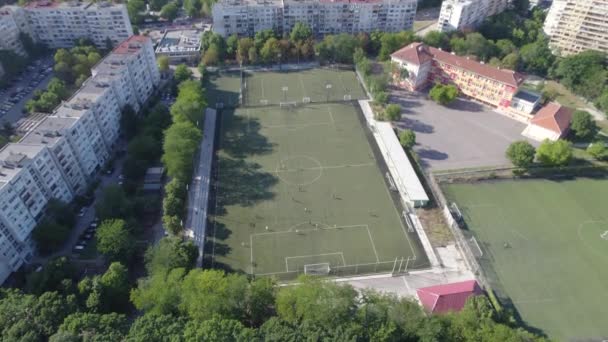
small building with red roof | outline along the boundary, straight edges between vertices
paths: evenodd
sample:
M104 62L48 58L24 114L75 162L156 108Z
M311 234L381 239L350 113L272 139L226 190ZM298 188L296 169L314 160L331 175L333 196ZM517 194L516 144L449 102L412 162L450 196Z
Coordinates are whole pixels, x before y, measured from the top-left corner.
M485 294L475 279L454 283L431 286L418 289L417 292L418 297L421 304L428 313L444 313L461 311L469 297Z
M512 98L525 79L523 75L512 70L496 68L477 61L469 57L460 56L416 42L408 45L397 51L391 55L391 60L402 68L407 70L407 73L400 72L393 77L398 85L410 90L418 90L430 85L438 83L455 85L459 90L461 94L495 107L508 108L511 104Z
M522 134L523 135L531 139L538 141L548 140L555 141L567 135L569 131L573 110L554 102L551 102L543 107L535 114Z

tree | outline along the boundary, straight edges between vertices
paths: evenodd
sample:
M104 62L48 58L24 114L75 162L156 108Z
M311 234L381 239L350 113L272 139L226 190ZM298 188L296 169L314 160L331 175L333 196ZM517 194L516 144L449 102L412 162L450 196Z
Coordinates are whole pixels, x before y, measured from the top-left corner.
M238 50L238 44L239 40L237 34L232 34L234 35L229 36L227 40L226 41L226 49L227 57L232 59L236 58L237 48Z
M131 326L126 340L134 342L163 341L183 341L182 335L186 334L184 331L186 324L186 320L183 318L177 318L171 315L145 314L135 320ZM195 322L198 326L201 323Z
M157 58L157 62L159 69L162 73L166 73L169 69L169 58L166 56L161 56Z
M183 184L191 178L193 160L192 156L198 147L198 143L201 138L200 130L195 127L192 123L188 121L174 123L166 131L163 147L164 155L161 157L167 171L167 176L179 179Z
M33 232L32 236L36 243L39 251L43 254L49 254L59 249L65 243L66 239L70 234L72 227L60 224L53 220L47 219L43 219L36 227Z
M432 100L442 105L446 105L452 102L457 98L458 94L458 89L453 85L448 85L436 84L431 90L429 94Z
M281 51L280 50L279 41L275 38L270 38L265 42L263 46L260 50L260 56L262 60L266 63L276 63L280 61L280 56Z
M124 220L118 219L110 219L102 222L98 229L96 234L97 246L98 251L106 256L111 260L126 260L130 257L132 250L132 238Z
M125 316L117 313L102 314L79 312L67 316L59 328L57 333L50 340L57 339L60 335L76 336L78 341L122 341L129 327L129 322Z
M176 18L177 18L179 12L179 8L175 2L169 2L163 6L160 12L160 16L170 21L172 21Z
M167 0L151 0L149 1L150 9L153 11L158 11L162 9L163 7L164 6L170 2Z
M292 29L290 33L290 40L294 42L299 41L303 41L308 39L312 37L312 31L308 25L304 23L297 21L299 22L296 22Z
M128 306L130 287L127 268L119 262L112 262L108 269L100 278L100 284L102 287L102 297L104 306L108 307L111 312L125 312Z
M238 41L236 57L237 61L238 61L243 64L247 64L249 61L249 49L253 48L254 41L250 38L242 38L238 40Z
M571 144L564 140L560 140L556 141L544 140L538 148L536 153L536 157L543 165L548 166L563 166L568 164L572 158L572 151Z
M290 323L296 324L305 321L322 326L337 326L344 322L349 321L356 311L356 304L357 292L350 286L345 286L330 282L325 282L315 278L302 276L298 280L299 286L281 288L277 294L276 303L278 317Z
M416 137L415 132L410 129L403 129L399 134L399 139L401 144L404 148L408 150L412 148L416 143Z
M589 140L594 138L599 130L599 128L596 123L593 117L588 112L580 110L576 110L573 114L570 127L574 134L577 139L585 140Z
M128 0L127 3L127 9L130 21L134 24L141 24L143 20L141 13L145 10L145 2L142 0Z
M187 121L194 124L198 122L202 123L205 108L207 104L203 92L200 82L197 82L193 80L188 80L180 83L178 90L178 95L170 110L174 122L178 122Z
M238 319L244 316L244 304L246 301L246 291L248 287L248 280L244 275L234 274L226 274L222 271L216 270L209 270L193 269L184 277L181 288L181 296L180 311L186 314L194 320L203 321L217 315L224 318L231 319Z
M133 205L130 199L126 195L122 187L115 185L110 185L104 188L101 198L96 205L96 211L97 215L101 220L112 219L125 219L131 216Z
M194 321L189 321L186 326L184 332L184 338L189 341L204 341L213 342L236 341L249 341L256 340L256 335L254 330L246 327L240 322L237 320L214 317L201 323Z
M536 41L522 46L519 53L523 67L525 71L537 73L541 75L545 75L553 63L555 58L548 46L547 38L541 37Z
M448 35L446 33L437 31L430 31L424 36L423 40L424 44L434 47L438 48L447 49L450 47L450 43Z
M384 117L390 121L396 121L400 120L401 116L401 108L399 105L395 104L390 104L385 108Z
M551 75L555 77L568 88L574 91L575 93L590 99L594 99L600 96L604 86L608 79L608 72L606 69L606 54L598 51L588 50L577 54L565 57L559 60L555 68L551 71Z
M586 151L593 157L598 160L605 160L608 156L608 150L603 142L599 141L593 143L588 146Z
M159 241L156 245L151 246L147 251L145 255L146 265L149 274L155 274L164 271L168 271L177 268L182 268L188 271L193 268L198 256L198 250L191 240L184 241L180 238L174 237L165 237Z
M139 279L137 288L133 289L130 296L131 301L138 310L143 310L150 314L169 315L167 314L177 315L179 312L178 308L181 302L181 286L186 272L182 267L170 270L164 271L163 270L153 273L147 278Z
M602 94L595 102L595 106L599 109L604 112L604 113L608 118L608 87L605 87L605 88Z
M202 63L205 65L210 66L214 65L219 64L220 60L219 52L217 46L215 45L211 45L205 52L203 56Z
M248 52L249 63L252 64L256 64L259 60L257 49L254 46L250 48Z
M534 147L529 142L525 141L518 141L511 143L506 151L506 155L509 160L517 167L526 168L533 164L536 151Z
M414 34L410 31L403 31L396 33L384 33L380 39L381 44L378 59L382 61L388 60L391 54L396 51L402 47L407 45L414 41Z
M63 283L65 279L71 280L75 275L75 269L71 262L65 257L56 257L47 262L40 271L36 271L32 272L27 275L24 289L29 293L37 295L50 291L62 291L66 290Z
M180 83L184 81L189 80L192 76L192 71L184 64L180 64L175 68L174 73L174 78L177 83Z

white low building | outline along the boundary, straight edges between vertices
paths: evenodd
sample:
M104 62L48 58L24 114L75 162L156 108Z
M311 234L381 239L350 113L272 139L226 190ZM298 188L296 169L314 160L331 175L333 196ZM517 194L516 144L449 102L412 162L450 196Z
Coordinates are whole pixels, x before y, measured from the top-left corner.
M157 45L155 53L156 53L157 57L164 56L168 58L170 63L178 64L179 63L187 63L191 64L196 63L200 60L201 54L201 39L204 31L193 29L181 29L179 30L167 30Z
M0 150L0 283L30 258L34 250L31 233L43 216L49 200L53 198L68 202L86 190L88 183L109 160L119 135L121 110L126 105L133 104L136 110L150 97L160 80L151 40L142 36L133 36L120 44L95 67L93 74L72 97L63 103L49 116L42 120L21 138L18 143L9 143ZM111 70L105 67L112 64Z

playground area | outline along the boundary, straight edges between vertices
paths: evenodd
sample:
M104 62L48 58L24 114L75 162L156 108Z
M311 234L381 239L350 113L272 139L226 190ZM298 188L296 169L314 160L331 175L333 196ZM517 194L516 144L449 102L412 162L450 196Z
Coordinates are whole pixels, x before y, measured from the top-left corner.
M485 275L502 302L515 307L524 323L547 334L550 338L558 340L604 340L608 338L608 326L606 320L608 301L605 291L608 278L608 213L603 202L604 195L608 192L608 180L601 178L578 178L554 180L541 179L533 180L490 181L456 184L445 184L443 188L449 201L456 203L467 228L464 232L468 235Z
M222 108L218 151L214 172L216 185L205 262L211 266L258 276L274 276L281 280L291 280L302 274L342 276L383 272L398 272L430 266L415 232L406 222L397 193L391 191L388 173L371 135L363 125L363 119L355 101L327 102L303 101L293 104L283 103L280 97L268 97L269 101L278 101L278 105L230 108ZM263 72L270 80L253 75L248 77L250 81L268 84L313 84L314 80L294 72L286 73L283 81L274 78L274 73ZM315 97L314 92L306 93L306 88L293 86L293 98ZM250 88L250 99L261 94ZM352 71L352 83L358 84Z

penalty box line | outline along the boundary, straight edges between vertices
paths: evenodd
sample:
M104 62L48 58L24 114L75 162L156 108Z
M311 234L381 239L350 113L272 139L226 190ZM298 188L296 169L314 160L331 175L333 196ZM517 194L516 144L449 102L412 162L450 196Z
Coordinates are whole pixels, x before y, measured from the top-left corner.
M380 259L378 255L374 240L373 239L371 233L367 224L361 225L352 225L338 226L322 228L297 229L298 232L306 232L324 230L331 230L347 228L366 228L371 243L372 249L376 258L376 263L380 262ZM250 234L250 238L251 264L253 264L254 260L254 250L253 239L254 237L272 235L294 233L296 233L296 229L292 227L288 230L284 231L259 233Z

